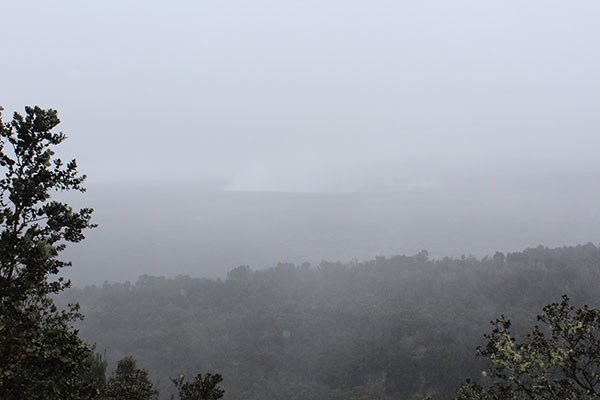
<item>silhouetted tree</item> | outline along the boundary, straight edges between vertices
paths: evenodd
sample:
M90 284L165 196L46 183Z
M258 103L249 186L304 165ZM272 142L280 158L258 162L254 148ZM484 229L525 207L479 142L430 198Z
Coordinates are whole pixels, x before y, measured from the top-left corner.
M113 374L108 380L102 398L106 400L149 400L157 398L158 394L148 377L148 370L137 368L136 361L132 356L128 356L119 361L116 369Z
M90 221L92 210L85 208L77 211L67 204L51 199L52 194L58 191L85 191L82 186L85 176L78 173L75 160L65 163L54 155L54 148L65 140L66 135L52 131L60 123L55 110L44 110L38 107L26 107L25 117L15 112L11 123L3 123L0 115L0 193L0 398L4 400L19 399L81 399L93 397L97 392L83 377L90 365L85 363L91 353L90 349L78 336L71 323L80 317L77 306L71 306L65 311L58 311L49 295L62 291L70 283L61 277L56 277L60 270L70 264L57 258L68 242L78 242L84 238L83 231L94 226Z
M203 377L201 373L197 375L192 382L185 382L185 377L182 375L176 379L172 379L172 381L176 386L178 390L180 400L216 400L224 396L224 391L218 385L222 380L221 375L208 373Z

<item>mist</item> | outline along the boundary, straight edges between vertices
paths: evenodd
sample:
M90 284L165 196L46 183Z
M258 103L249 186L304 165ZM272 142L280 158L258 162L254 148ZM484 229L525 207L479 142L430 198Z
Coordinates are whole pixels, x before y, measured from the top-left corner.
M32 1L2 3L0 90L0 398L158 399L241 399L340 400L550 398L597 399L600 392L600 156L600 112L600 1L524 1L258 0L90 0ZM26 120L10 117L25 110ZM87 175L82 189L78 173Z
M0 84L3 105L9 113L31 103L58 109L69 139L61 149L63 158L75 157L88 178L89 191L80 206L94 205L99 229L89 234L90 240L69 251L78 267L71 272L78 283L137 277L140 273L220 276L240 264L267 267L282 261L319 263L322 259L344 261L428 250L433 256L486 255L498 250L516 250L540 244L559 245L598 241L598 192L590 187L600 173L598 156L600 117L595 108L600 82L599 25L600 6L595 2L445 2L339 1L123 2L111 1L13 2L4 6Z
M76 158L92 182L192 181L236 191L351 192L374 186L392 188L433 183L450 178L600 172L596 151L600 118L595 108L600 79L598 4L594 2L443 2L275 1L174 1L119 2L13 2L4 6L3 47L0 82L4 106L8 111L21 110L26 103L59 109L63 123L60 128L71 136L63 150Z
M600 235L600 190L595 184L598 175L563 175L550 177L457 179L437 184L424 184L389 190L376 187L353 192L304 193L225 191L179 183L165 184L117 184L91 185L85 196L77 196L77 202L95 207L95 220L100 226L88 233L86 241L70 247L64 256L73 260L75 266L66 272L76 285L128 280L134 282L143 274L173 276L182 274L198 277L225 277L227 272L241 265L248 265L255 269L273 267L280 263L310 264L316 267L323 261L346 263L371 260L378 256L411 255L426 249L432 259L467 256L485 257L498 251L511 252L541 245L553 247L595 242Z

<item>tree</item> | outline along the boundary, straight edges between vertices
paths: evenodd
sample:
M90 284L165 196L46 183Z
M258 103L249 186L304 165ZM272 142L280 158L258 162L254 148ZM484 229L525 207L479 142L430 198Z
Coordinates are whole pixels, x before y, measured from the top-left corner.
M61 278L54 280L47 279L71 263L57 259L58 253L65 249L67 242L78 242L84 239L83 231L94 226L90 221L93 209L86 208L76 211L68 204L51 199L51 194L60 191L86 191L82 185L87 176L78 174L76 160L65 163L55 156L54 147L62 143L66 138L65 134L51 131L60 123L56 110L26 107L25 118L16 112L11 123L3 124L0 116L0 166L5 172L0 182L0 298L3 306L20 303L32 297L40 297L63 290L69 284Z
M57 275L61 269L71 264L58 258L58 254L71 242L78 242L84 238L83 231L94 226L90 221L92 210L87 207L77 211L67 204L52 199L52 195L58 191L84 191L83 184L86 175L79 175L75 160L65 163L55 156L54 148L66 139L65 134L52 131L60 122L55 110L44 110L38 107L25 107L25 116L15 113L10 123L3 123L0 109L0 173L0 396L4 400L19 399L78 399L93 398L97 391L84 377L89 371L91 350L78 336L71 323L81 317L75 304L63 311L58 311L50 296L64 290L70 283Z
M119 361L115 371L108 381L102 398L108 400L149 400L157 398L157 392L148 377L148 370L137 368L136 361L132 356L128 356Z
M490 362L489 375L493 380L487 389L469 380L460 390L456 399L462 400L513 399L556 399L575 400L598 399L600 395L600 309L586 306L575 310L569 303L569 299L565 294L560 302L547 305L537 319L544 327L535 326L522 342L518 343L510 333L511 322L503 316L493 322L494 328L490 334L484 335L488 340L486 346L478 349L478 354L488 358Z
M95 344L91 347L91 351L86 360L82 378L84 382L88 382L90 387L95 390L96 394L99 395L103 392L106 385L106 377L107 363L105 354L97 353Z
M199 373L192 382L185 382L185 376L181 375L176 379L171 379L178 389L180 400L217 400L224 396L224 391L218 385L222 380L221 374L213 374L207 373L204 377Z

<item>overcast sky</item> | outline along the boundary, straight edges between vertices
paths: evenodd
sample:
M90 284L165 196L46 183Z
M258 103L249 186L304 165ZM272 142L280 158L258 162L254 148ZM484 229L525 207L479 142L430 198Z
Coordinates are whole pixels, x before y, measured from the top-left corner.
M70 136L62 154L75 156L92 181L118 181L179 179L215 182L228 189L301 191L354 190L368 183L434 182L444 176L533 174L563 172L600 172L600 107L600 1L414 1L290 0L202 1L48 0L42 1L7 1L2 4L0 75L0 102L9 113L32 104L59 109L62 130Z

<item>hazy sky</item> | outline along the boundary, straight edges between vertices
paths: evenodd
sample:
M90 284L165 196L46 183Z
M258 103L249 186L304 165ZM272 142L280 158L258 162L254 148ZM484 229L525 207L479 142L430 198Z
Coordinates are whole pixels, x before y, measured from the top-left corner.
M0 102L9 113L31 103L58 109L64 124L60 126L70 137L62 154L76 156L83 170L95 181L171 179L192 179L218 182L228 188L305 191L357 189L371 181L387 185L434 181L441 176L558 172L600 172L598 149L600 145L600 1L580 1L378 1L326 0L178 1L72 0L68 1L7 1L2 4L0 75Z

